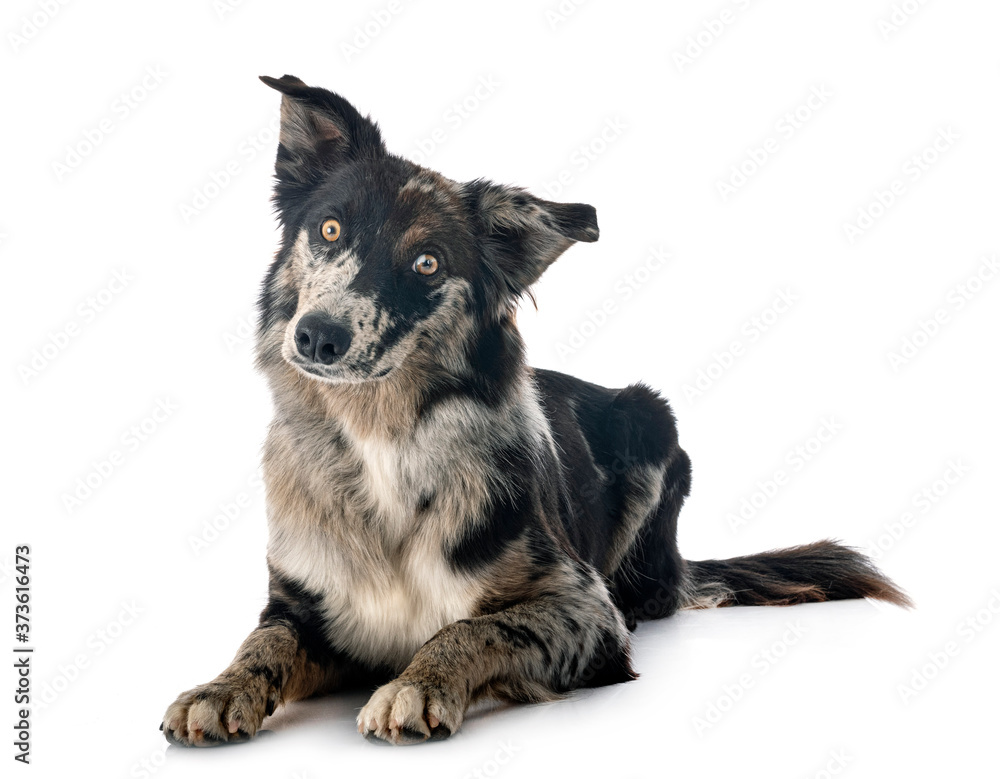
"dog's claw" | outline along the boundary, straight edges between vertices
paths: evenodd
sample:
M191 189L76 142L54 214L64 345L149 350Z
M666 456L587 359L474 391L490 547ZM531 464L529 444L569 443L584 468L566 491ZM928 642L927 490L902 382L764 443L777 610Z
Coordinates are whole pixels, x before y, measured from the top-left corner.
M413 744L446 738L459 728L465 710L462 699L447 688L424 682L406 680L399 678L379 688L358 715L359 730L366 738L396 745Z

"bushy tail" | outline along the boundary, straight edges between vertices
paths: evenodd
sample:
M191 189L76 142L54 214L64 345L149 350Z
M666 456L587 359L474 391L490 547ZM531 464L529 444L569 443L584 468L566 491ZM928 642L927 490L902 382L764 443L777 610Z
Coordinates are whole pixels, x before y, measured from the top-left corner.
M824 540L811 544L775 550L753 555L719 560L688 561L687 595L681 608L705 608L742 605L791 605L800 603L862 598L880 599L904 607L912 607L912 600L876 567L869 558L857 551L831 540Z

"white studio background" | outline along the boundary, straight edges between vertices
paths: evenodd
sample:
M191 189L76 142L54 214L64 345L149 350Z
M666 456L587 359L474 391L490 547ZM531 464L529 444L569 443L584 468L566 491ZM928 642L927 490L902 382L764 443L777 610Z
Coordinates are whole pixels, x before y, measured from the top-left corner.
M984 773L985 745L995 738L1000 604L996 491L998 415L1000 91L999 6L989 2L722 0L683 3L391 1L348 3L189 0L167 4L8 0L2 13L3 129L0 265L3 271L3 625L14 649L15 545L31 545L32 762L23 775L327 777L334 776L638 776L870 777ZM573 694L563 703L485 711L449 741L408 749L376 748L355 734L353 719L365 696L347 695L292 706L271 720L270 735L242 747L184 752L167 748L156 726L175 695L221 672L253 625L266 597L264 504L256 474L271 401L252 365L252 304L279 237L269 201L279 95L256 78L287 73L340 92L380 123L390 148L461 180L481 177L527 186L546 198L595 204L602 239L570 250L546 275L519 316L532 362L614 387L642 379L670 398L695 469L694 492L681 517L681 548L690 559L736 555L833 536L870 551L919 604L913 613L860 602L690 613L637 630L635 683ZM3 695L4 762L12 763L19 706Z

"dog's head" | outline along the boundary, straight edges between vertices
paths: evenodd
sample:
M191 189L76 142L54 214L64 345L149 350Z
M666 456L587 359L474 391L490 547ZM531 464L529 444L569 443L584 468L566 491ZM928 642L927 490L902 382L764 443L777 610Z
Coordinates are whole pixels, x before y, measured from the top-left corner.
M433 364L456 370L468 355L469 340L478 330L510 321L514 303L556 258L575 241L596 241L598 234L595 212L590 205L551 203L521 190L478 180L463 185L387 152L378 127L340 96L289 76L261 79L282 93L280 141L277 154L275 202L283 228L283 245L267 277L261 299L261 356L280 357L308 376L332 383L374 381L409 363Z

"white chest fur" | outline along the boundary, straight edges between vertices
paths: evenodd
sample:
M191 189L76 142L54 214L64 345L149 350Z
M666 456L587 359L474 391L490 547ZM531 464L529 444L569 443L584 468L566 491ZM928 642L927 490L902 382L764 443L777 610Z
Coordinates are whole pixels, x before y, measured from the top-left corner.
M338 424L312 422L304 435L302 425L274 425L267 441L265 461L270 533L268 559L278 572L302 584L309 591L320 595L326 633L331 643L359 660L403 669L423 643L448 623L471 616L482 591L480 584L452 567L444 554L484 502L487 478L461 451L439 428L436 436L389 444L381 441L354 439Z
M325 631L332 644L357 659L402 670L418 648L444 626L456 620L469 617L478 598L479 588L465 577L453 571L439 549L418 539L394 559L388 559L373 549L353 548L346 553L355 556L371 551L368 559L347 559L344 549L319 527L311 531L289 534L272 532L269 559L280 572L301 582L308 590L322 594L321 608L326 622Z

